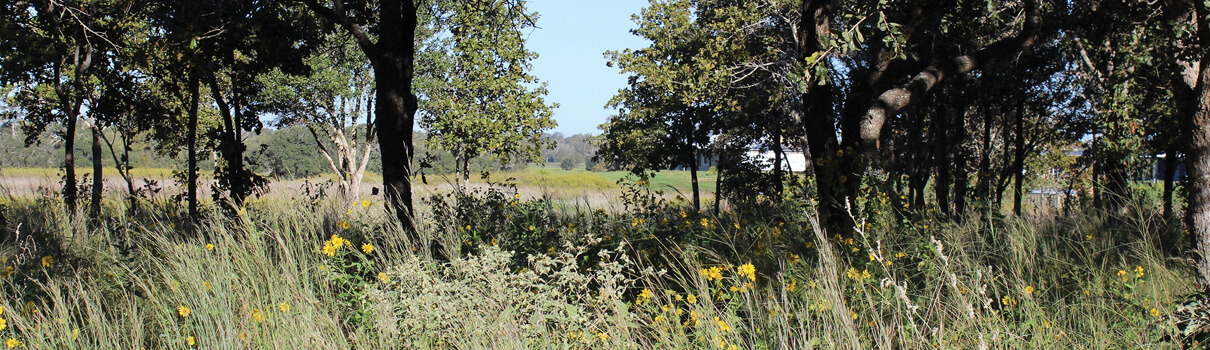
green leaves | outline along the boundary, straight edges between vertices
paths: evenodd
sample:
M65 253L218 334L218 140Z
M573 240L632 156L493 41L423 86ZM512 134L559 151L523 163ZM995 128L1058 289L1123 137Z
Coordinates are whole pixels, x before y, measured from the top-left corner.
M530 74L530 62L537 54L525 49L523 31L533 26L526 18L535 18L536 14L526 12L523 2L492 1L479 5L456 1L444 1L437 4L442 14L421 31L435 33L424 40L418 56L418 67L427 67L418 73L416 87L420 100L420 125L429 131L428 143L434 147L449 150L465 160L487 153L502 162L510 162L517 158L536 159L540 148L552 146L548 141L541 139L542 132L554 126L551 107L543 98L547 93L546 85Z

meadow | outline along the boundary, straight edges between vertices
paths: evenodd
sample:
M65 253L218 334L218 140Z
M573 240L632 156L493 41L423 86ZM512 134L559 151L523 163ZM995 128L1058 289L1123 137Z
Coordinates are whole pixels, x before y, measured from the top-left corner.
M4 217L0 254L0 339L9 348L49 349L326 348L690 349L907 348L981 349L1000 348L1177 348L1197 340L1180 334L1182 296L1195 292L1196 273L1184 252L1168 252L1157 242L1180 232L1178 223L1161 218L1154 198L1136 197L1123 214L1078 207L1064 215L1058 210L1034 210L1022 217L990 211L949 218L929 209L911 209L896 195L873 193L852 203L858 234L845 238L820 230L809 185L794 184L785 196L725 206L721 213L695 213L681 192L688 178L666 172L646 186L614 182L623 174L532 169L458 191L430 177L418 200L421 243L407 242L385 212L380 197L365 195L349 200L277 191L250 201L243 210L226 214L207 204L203 218L191 223L168 195L144 199L133 209L117 194L105 201L102 221L67 215L59 198L9 190L0 199ZM606 198L597 202L575 198L595 194Z

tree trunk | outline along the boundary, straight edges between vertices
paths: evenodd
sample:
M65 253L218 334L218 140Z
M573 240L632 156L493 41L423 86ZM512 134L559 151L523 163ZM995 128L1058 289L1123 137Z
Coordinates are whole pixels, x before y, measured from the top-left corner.
M959 221L966 213L966 202L968 191L967 154L967 148L964 146L967 135L966 124L966 115L967 107L965 98L961 95L957 97L956 109L953 114L954 118L953 128L954 136L952 145L954 154L954 192L953 196L954 200L954 211L957 215Z
M94 119L92 127L92 139L91 156L93 172L93 179L89 212L89 219L96 220L100 219L101 204L101 200L103 188L103 176L102 153L100 132L100 128Z
M69 215L75 215L77 207L77 187L74 158L75 138L77 125L78 109L74 109L69 111L67 118L67 122L65 134L64 157L64 199L67 209Z
M1020 216L1022 208L1023 187L1024 175L1024 166L1026 153L1024 147L1024 129L1023 122L1025 115L1025 107L1026 107L1024 94L1022 94L1018 107L1014 122L1015 130L1015 143L1014 147L1015 153L1014 182L1014 214Z
M817 209L825 230L846 236L851 235L854 225L845 208L845 196L842 185L843 169L838 156L840 151L836 133L834 110L830 81L825 84L810 86L808 91L801 94L801 103L804 132L814 172L816 195L819 205ZM802 0L800 10L803 22L798 28L797 36L799 60L805 60L814 54L823 50L822 39L830 33L831 0Z
M420 243L415 229L411 182L413 149L412 136L417 100L412 91L415 52L414 41L417 22L417 9L414 1L390 0L381 3L377 56L368 52L367 57L372 57L376 87L376 125L381 154L384 188L387 205L394 213L409 240L414 244Z
M951 114L941 101L935 101L937 107L933 116L934 120L933 126L935 135L934 154L934 162L937 173L934 187L936 200L939 210L942 215L950 215L950 166L949 155L950 149L948 141L949 126L947 120ZM952 100L945 102L952 103Z
M1174 214L1173 211L1173 199L1175 175L1176 169L1180 162L1176 160L1177 156L1175 147L1169 147L1163 161L1164 166L1163 179L1163 216L1166 218L1172 218Z
M774 169L774 190L775 196L774 201L780 203L783 196L784 186L783 160L784 154L782 144L780 127L777 127L773 133L774 142L773 143L774 161L773 165Z
M688 158L690 167L691 182L693 194L694 209L695 213L701 213L700 200L700 196L698 178L698 163L696 155L696 152L691 150L688 154Z
M1185 220L1190 233L1197 241L1197 250L1200 256L1198 268L1204 282L1210 279L1210 57L1203 57L1199 66L1200 73L1195 94L1197 101L1194 113L1186 113L1186 139L1187 203ZM1210 41L1210 24L1198 23L1200 35L1203 42ZM1205 18L1206 7L1197 1L1199 18Z
M985 205L984 211L990 211L991 195L991 177L990 160L992 151L991 147L992 121L992 115L989 107L986 104L982 110L983 126L982 144L979 161L976 191L976 198L983 201Z
M187 193L188 211L190 220L197 220L199 216L197 194L198 170L197 159L197 119L199 104L200 71L195 66L190 73L189 85L191 101L189 107L187 129L187 136L188 158Z
M720 149L717 156L716 175L716 189L714 194L713 213L716 217L720 215L720 204L723 197L723 192L724 188L723 177L725 158L727 155L726 149Z

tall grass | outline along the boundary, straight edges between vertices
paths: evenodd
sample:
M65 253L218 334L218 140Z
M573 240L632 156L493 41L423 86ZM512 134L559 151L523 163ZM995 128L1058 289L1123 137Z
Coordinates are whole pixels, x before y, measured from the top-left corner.
M106 202L107 218L97 224L65 215L58 199L10 197L2 201L8 221L0 248L5 273L0 280L1 342L10 340L30 349L245 348L533 348L568 349L629 348L773 349L794 348L1126 348L1175 346L1162 337L1173 333L1169 316L1178 297L1193 290L1194 273L1189 261L1164 255L1156 242L1174 228L1140 204L1132 207L1127 216L1113 216L1090 209L1073 216L979 217L952 220L935 214L887 210L854 215L861 229L854 237L831 237L820 229L809 206L798 202L760 203L720 215L699 215L659 200L614 211L562 206L505 191L452 194L447 210L430 198L420 210L424 243L416 248L404 243L377 201L343 207L332 202L271 198L255 201L234 217L211 212L194 225L180 217L180 208L168 203L148 203L140 213L128 217L121 201Z

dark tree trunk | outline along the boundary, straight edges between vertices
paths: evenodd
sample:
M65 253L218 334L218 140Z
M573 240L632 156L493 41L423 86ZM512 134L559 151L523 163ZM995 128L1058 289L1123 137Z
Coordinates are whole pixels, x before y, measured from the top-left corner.
M195 68L191 70L189 82L190 103L188 115L187 132L188 161L187 196L189 218L196 221L199 217L197 194L198 171L197 158L197 117L199 105L199 101L200 71Z
M933 126L935 135L934 146L934 162L937 173L934 187L937 204L940 212L944 215L950 215L950 167L949 154L950 150L948 137L949 129L947 120L951 114L941 101L937 101Z
M1169 147L1165 156L1163 162L1165 168L1163 174L1163 216L1166 218L1172 218L1174 214L1173 211L1173 203L1172 199L1174 190L1174 184L1176 168L1180 163L1177 159L1175 147Z
M75 169L75 156L74 152L75 146L75 137L77 126L77 113L68 112L65 134L64 154L64 199L69 215L75 215L77 207L77 183ZM78 111L77 108L72 111Z
M782 168L784 153L781 140L781 132L780 128L776 128L774 131L773 139L774 138L773 148L774 156L774 187L775 197L773 201L780 202L783 195L784 187L784 173Z
M714 194L713 213L716 217L720 215L720 204L723 198L724 188L723 176L724 170L724 165L726 161L727 153L726 149L720 149L717 158L718 159L716 167L716 189Z
M98 125L93 125L92 130L92 139L91 156L93 172L93 179L89 212L89 219L96 220L100 219L101 201L103 186L103 176L102 153L100 131Z
M391 0L380 3L379 39L374 51L366 54L373 62L376 87L376 125L381 156L385 197L387 205L394 213L409 240L415 244L420 243L415 227L414 220L411 161L413 156L413 129L417 100L412 92L415 52L414 41L417 22L417 8L413 1Z
M983 122L982 149L979 162L976 190L976 198L983 201L985 204L984 212L990 210L991 196L991 183L992 179L990 165L990 160L992 151L991 147L992 121L992 115L989 107L985 105L982 111Z
M826 229L831 232L845 236L850 235L854 225L845 207L845 194L840 180L845 172L838 156L839 150L832 99L831 83L820 85L815 85L801 95L803 126L815 178L816 196L819 204L818 213ZM831 0L803 0L800 5L803 22L798 28L798 59L803 60L824 49L821 39L830 32Z
M954 201L954 211L957 215L959 221L966 213L966 201L968 193L967 154L967 148L964 146L967 135L966 124L966 115L967 107L965 98L960 94L957 98L956 108L953 112L954 120L953 125L954 139L954 143L952 144L954 156L954 191L953 195Z
M1024 146L1024 128L1023 123L1025 115L1025 99L1023 94L1019 103L1015 117L1014 123L1015 135L1014 148L1015 152L1014 181L1014 205L1013 210L1015 215L1021 215L1023 190L1024 172L1024 166L1026 153Z
M696 152L691 150L687 155L690 167L691 182L693 194L692 193L695 213L701 213L700 200L700 196L698 178L698 163L696 155Z

